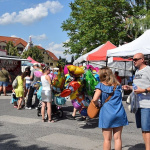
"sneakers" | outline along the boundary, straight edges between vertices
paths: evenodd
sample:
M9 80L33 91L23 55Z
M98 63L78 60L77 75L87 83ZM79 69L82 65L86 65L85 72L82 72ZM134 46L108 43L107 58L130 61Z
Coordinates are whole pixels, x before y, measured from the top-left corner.
M78 121L85 121L86 119L86 117L82 117L78 119L76 120Z
M38 110L38 107L35 107L36 110Z
M25 107L25 109L31 110L33 108L29 107Z

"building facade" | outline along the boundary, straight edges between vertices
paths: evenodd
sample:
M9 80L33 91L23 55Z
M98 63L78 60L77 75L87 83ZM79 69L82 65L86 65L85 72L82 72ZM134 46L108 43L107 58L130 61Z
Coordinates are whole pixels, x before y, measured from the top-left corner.
M39 46L37 46L39 50L40 49L43 56L44 57L43 62L44 63L53 68L56 67L58 60L58 58L51 52L47 50L46 50L43 48Z
M20 38L14 37L12 37L0 36L0 49L5 50L6 46L9 41L11 41L15 47L17 47L18 52L20 55L23 51L23 50L27 44L27 42Z
M27 45L28 43L22 39L21 38L13 37L0 36L0 48L1 50L5 50L7 44L10 40L14 45L16 48L17 46L17 49L20 55L22 53L24 49ZM53 68L56 67L58 60L58 59L53 53L49 51L44 49L44 48L40 46L36 46L39 48L37 49L40 49L44 58L43 61L43 63L48 65L49 66Z

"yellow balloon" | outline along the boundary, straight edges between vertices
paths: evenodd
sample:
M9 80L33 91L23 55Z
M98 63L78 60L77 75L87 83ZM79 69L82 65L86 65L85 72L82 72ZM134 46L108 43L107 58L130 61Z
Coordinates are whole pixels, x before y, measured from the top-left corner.
M74 72L75 75L80 75L84 73L84 70L82 68L78 67L76 67L76 70Z
M77 95L79 94L77 89L76 91L71 94L70 97L71 100L76 99Z
M67 67L70 72L74 72L76 70L76 66L72 65L71 65L67 66Z

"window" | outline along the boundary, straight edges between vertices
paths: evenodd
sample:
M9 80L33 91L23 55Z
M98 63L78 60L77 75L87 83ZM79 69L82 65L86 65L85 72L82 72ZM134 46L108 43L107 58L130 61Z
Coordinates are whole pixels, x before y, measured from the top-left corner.
M18 49L19 53L22 53L23 52L23 48L21 47L17 47L17 51Z
M50 63L50 66L53 66L53 63Z
M49 56L48 59L49 61Z
M2 49L5 50L6 46L3 46Z
M49 63L45 63L48 65L49 67Z

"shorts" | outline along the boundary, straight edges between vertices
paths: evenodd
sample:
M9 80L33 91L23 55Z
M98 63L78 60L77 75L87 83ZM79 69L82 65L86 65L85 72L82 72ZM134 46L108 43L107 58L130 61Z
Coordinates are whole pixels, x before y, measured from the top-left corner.
M0 86L7 87L8 86L8 82L2 81L0 81Z
M135 115L136 118L136 122L137 128L141 128L142 131L150 131L150 118L149 120L150 114L150 108L139 108Z
M30 85L32 85L30 83L26 83L26 89L30 89Z

